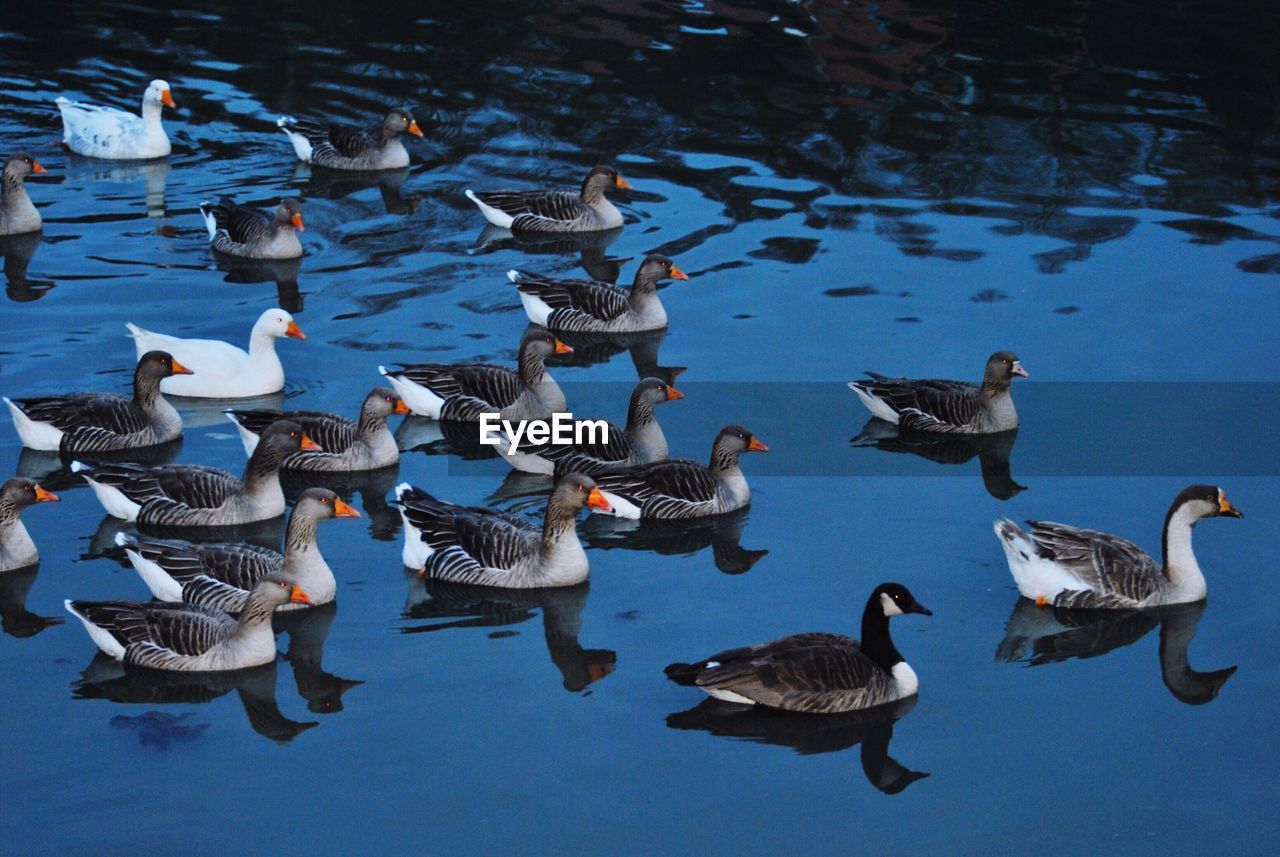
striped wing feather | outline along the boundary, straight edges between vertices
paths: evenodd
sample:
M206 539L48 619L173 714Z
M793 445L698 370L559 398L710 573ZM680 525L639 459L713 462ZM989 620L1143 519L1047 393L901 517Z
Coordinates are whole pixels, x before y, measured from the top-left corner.
M962 381L890 379L869 372L872 381L859 382L859 386L872 395L884 401L901 415L899 424L906 428L935 431L968 425L977 418L981 410L980 390L974 385Z
M288 129L305 137L312 146L312 161L321 165L336 158L356 158L378 147L378 141L367 133L355 127L336 123L319 123L307 120L297 120L286 126Z
M471 397L488 404L487 410L502 409L514 403L525 389L517 373L506 367L488 364L453 365L447 364L418 364L404 367L401 373L404 377L430 390L445 399L457 396Z
M274 216L258 210L241 205L228 198L224 198L218 204L208 207L208 211L213 215L217 229L226 231L231 239L236 243L245 244L269 240L273 229Z
M1156 561L1131 541L1111 534L1050 522L1027 521L1039 555L1066 569L1082 582L1087 592L1066 592L1054 599L1057 606L1072 606L1068 603L1090 596L1090 603L1078 606L1104 606L1113 601L1121 605L1134 601L1142 601L1156 591L1163 577L1163 571Z
M148 604L127 601L77 602L72 606L91 622L107 631L127 647L147 644L183 656L197 656L230 637L236 626L236 621L221 611L190 605L159 603Z
M669 498L690 503L709 502L715 498L717 487L715 478L707 468L698 462L686 459L667 459L667 460L638 465L612 473L602 474L597 481L599 487L630 499L645 502L657 498Z
M238 423L253 434L260 435L273 423L281 419L289 419L299 424L307 435L329 453L342 453L358 441L358 425L349 419L332 413L313 411L284 411L268 409L247 409L230 411Z
M524 293L535 295L554 310L571 310L583 313L601 321L610 321L624 314L629 307L628 293L612 285L584 280L559 280L529 275L521 275L517 288Z
M424 541L439 553L456 547L482 568L509 568L526 559L537 546L540 532L534 524L526 519L503 511L481 507L464 507L440 501L420 489L415 489L401 500L406 517L412 525L422 531Z
M476 193L477 197L484 203L514 217L511 229L533 231L555 230L556 225L575 220L584 214L586 208L576 191L501 191Z
M65 396L36 397L13 400L21 405L27 416L36 421L49 423L60 430L67 431L80 427L98 427L116 434L132 434L143 430L149 425L146 415L132 400L115 394L105 393L83 393Z
M199 544L179 541L141 540L134 547L144 558L156 563L181 584L200 577L207 577L246 591L252 589L261 578L283 568L283 558L278 552L266 548L240 543Z

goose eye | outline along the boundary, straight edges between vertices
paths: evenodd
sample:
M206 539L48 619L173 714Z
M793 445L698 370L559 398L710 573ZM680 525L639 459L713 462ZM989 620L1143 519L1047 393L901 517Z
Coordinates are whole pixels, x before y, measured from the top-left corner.
M290 433L290 437L297 437L297 433L291 431Z
M279 588L283 588L281 589L287 588L287 584L283 582L278 582L277 584Z

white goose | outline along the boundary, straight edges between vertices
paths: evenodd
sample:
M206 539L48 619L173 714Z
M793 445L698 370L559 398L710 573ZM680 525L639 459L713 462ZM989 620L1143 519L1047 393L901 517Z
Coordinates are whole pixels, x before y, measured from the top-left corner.
M176 108L168 83L158 79L150 83L143 95L140 117L119 109L75 102L59 96L55 101L62 115L64 131L63 143L72 151L85 156L109 159L146 159L162 157L170 154L171 144L161 122L162 106Z
M278 307L263 312L252 329L248 351L219 340L187 339L145 330L131 323L126 323L139 356L150 350L165 350L195 374L165 378L161 382L161 391L170 395L207 398L246 398L278 392L284 387L284 370L275 349L275 340L285 336L305 340L305 335L288 312Z

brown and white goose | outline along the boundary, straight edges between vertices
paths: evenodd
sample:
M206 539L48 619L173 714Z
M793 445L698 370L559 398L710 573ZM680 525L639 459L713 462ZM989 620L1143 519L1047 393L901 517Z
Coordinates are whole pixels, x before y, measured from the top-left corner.
M272 662L277 654L271 619L275 609L289 603L309 603L309 595L286 575L272 574L256 583L237 619L220 610L179 603L145 603L125 601L65 601L66 610L80 620L97 647L110 657L129 665L161 670L195 672L215 672L242 669Z
M605 197L606 191L632 189L612 166L599 165L592 168L584 179L580 191L561 190L508 191L474 192L468 189L464 192L478 207L490 224L517 232L590 232L612 229L623 225L622 213Z
M610 507L589 477L573 473L561 479L548 499L542 528L521 517L485 507L464 507L442 502L423 490L404 483L396 488L405 528L404 565L432 579L462 584L511 588L572 586L588 579L588 560L576 533L576 513L585 507L606 510Z
M1192 528L1203 518L1224 516L1242 519L1243 514L1229 503L1220 487L1194 484L1180 492L1166 514L1162 538L1162 563L1158 563L1132 542L1115 535L1050 522L1028 521L1030 534L1006 518L995 522L995 532L1005 551L1012 575L1021 594L1042 606L1101 609L1133 609L1199 601L1207 596L1207 585L1192 548Z
M981 385L958 381L891 378L868 371L871 380L849 382L849 386L876 417L912 430L963 433L996 433L1018 428L1018 418L1010 393L1013 376L1030 377L1016 355L1006 350L990 355Z
M404 168L409 164L409 155L399 137L406 133L419 137L424 136L413 116L406 110L394 109L389 111L379 125L368 131L344 124L318 122L282 115L277 121L278 126L290 140L298 157L302 162L326 168L352 170L378 170Z
M313 487L303 492L295 504L286 530L284 555L270 549L243 543L198 543L137 538L122 532L117 534L116 543L124 548L126 556L156 598L163 601L178 602L213 608L236 614L242 611L254 587L269 574L284 573L311 596L306 604L292 602L279 606L281 611L329 603L336 597L336 580L317 545L317 527L320 522L335 518L359 518L361 514L328 489Z
M543 330L530 330L520 342L516 370L489 364L445 364L435 363L404 365L393 370L380 365L379 372L386 377L412 412L439 420L474 422L484 413L500 413L503 419L548 419L553 412L565 411L565 396L546 369L545 359L553 354L572 353L572 349Z
M16 429L24 445L30 449L77 454L98 453L147 447L166 443L182 435L182 422L178 413L160 393L161 378L193 373L165 351L148 351L140 357L134 373L132 399L110 393L78 393L66 395L5 399Z
M933 614L919 603L904 585L885 582L874 589L863 610L861 642L841 635L819 632L796 634L758 645L727 650L697 662L670 664L664 672L678 684L699 687L712 697L729 702L817 714L831 714L866 709L914 696L918 691L918 677L893 644L889 631L889 617L908 613Z
M285 511L285 500L279 477L280 465L286 457L301 450L319 449L298 424L282 419L268 428L245 467L243 480L222 469L195 465L168 465L145 467L123 464L105 464L92 467L74 461L72 471L84 473L86 480L105 509L112 516L149 525L177 527L234 526L278 517Z
M29 153L19 152L9 156L5 161L0 179L0 237L33 232L42 229L42 217L32 202L25 187L25 176L47 172Z
M246 453L252 455L263 432L276 421L286 419L298 423L310 438L320 445L324 451L301 452L287 457L282 464L282 469L323 472L344 472L373 470L392 465L399 461L399 450L394 437L387 426L387 418L394 414L409 414L409 409L393 390L386 387L376 387L367 394L362 404L358 423L336 414L313 411L284 411L268 409L234 409L224 412L237 427Z
M218 252L233 256L255 259L288 259L300 257L304 252L297 233L305 231L300 201L292 197L284 198L271 214L241 205L230 197L224 197L216 204L202 202L199 208L207 228L212 248Z
M34 480L21 477L12 477L0 487L0 572L5 572L33 565L39 558L38 550L20 518L22 511L32 505L43 502L55 502L59 500L58 496L40 487Z
M668 459L596 474L597 484L613 509L612 514L625 518L691 518L722 514L745 507L750 501L750 490L739 466L739 456L745 452L769 452L768 447L743 427L730 424L721 430L714 441L708 466L686 459Z
M660 329L668 325L667 315L657 294L657 284L664 279L688 280L688 276L667 257L652 253L639 265L630 291L608 283L579 280L558 280L514 270L508 272L508 277L517 287L526 312L531 321L555 331L591 333L627 333Z

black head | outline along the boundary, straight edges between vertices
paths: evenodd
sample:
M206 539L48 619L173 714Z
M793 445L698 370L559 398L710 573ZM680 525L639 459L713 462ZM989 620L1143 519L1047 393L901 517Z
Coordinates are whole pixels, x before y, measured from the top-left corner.
M676 400L684 398L684 394L660 379L651 377L642 379L635 387L632 396L634 400L654 405L671 400Z
M1017 355L1010 351L1000 351L991 355L987 362L984 375L986 380L1009 383L1013 376L1029 377L1029 373L1023 368Z
M24 152L18 152L9 156L4 163L4 171L24 176L36 173L43 173L47 171L31 154Z
M1188 507L1194 519L1223 516L1237 518L1242 518L1243 514L1228 502L1222 489L1216 486L1199 484L1190 486L1181 491L1172 504L1169 511L1170 518L1184 507Z
M41 502L57 502L60 498L56 495L43 489L32 479L21 477L12 477L0 487L0 496L7 500L19 510Z
M400 397L390 388L383 386L379 386L374 388L367 394L362 406L362 412L378 416L389 416L393 414L408 414L409 410Z
M413 116L409 111L397 108L389 111L383 121L383 128L388 132L395 134L408 133L419 137L423 135Z
M631 189L630 183L623 179L614 167L606 165L597 165L591 169L584 180L583 187L584 191L589 187L598 191L627 190Z
M932 616L932 612L919 603L905 586L897 583L887 582L880 585L873 591L868 602L868 608L877 603L886 617L911 613L917 613Z
M139 359L135 372L135 377L140 376L159 378L164 378L176 375L190 375L194 373L174 358L167 352L160 350L153 350L145 353Z
M553 492L553 499L560 504L576 511L584 507L588 507L605 511L612 511L612 506L603 495L590 477L579 473L569 473L560 479Z
M305 490L298 498L294 507L294 515L300 514L315 520L325 520L338 517L351 518L361 517L359 512L341 499L336 493L329 489L320 487L313 487Z
M734 457L743 452L768 452L769 448L755 437L748 429L737 425L728 425L721 429L716 438L713 448L713 454L728 454Z

